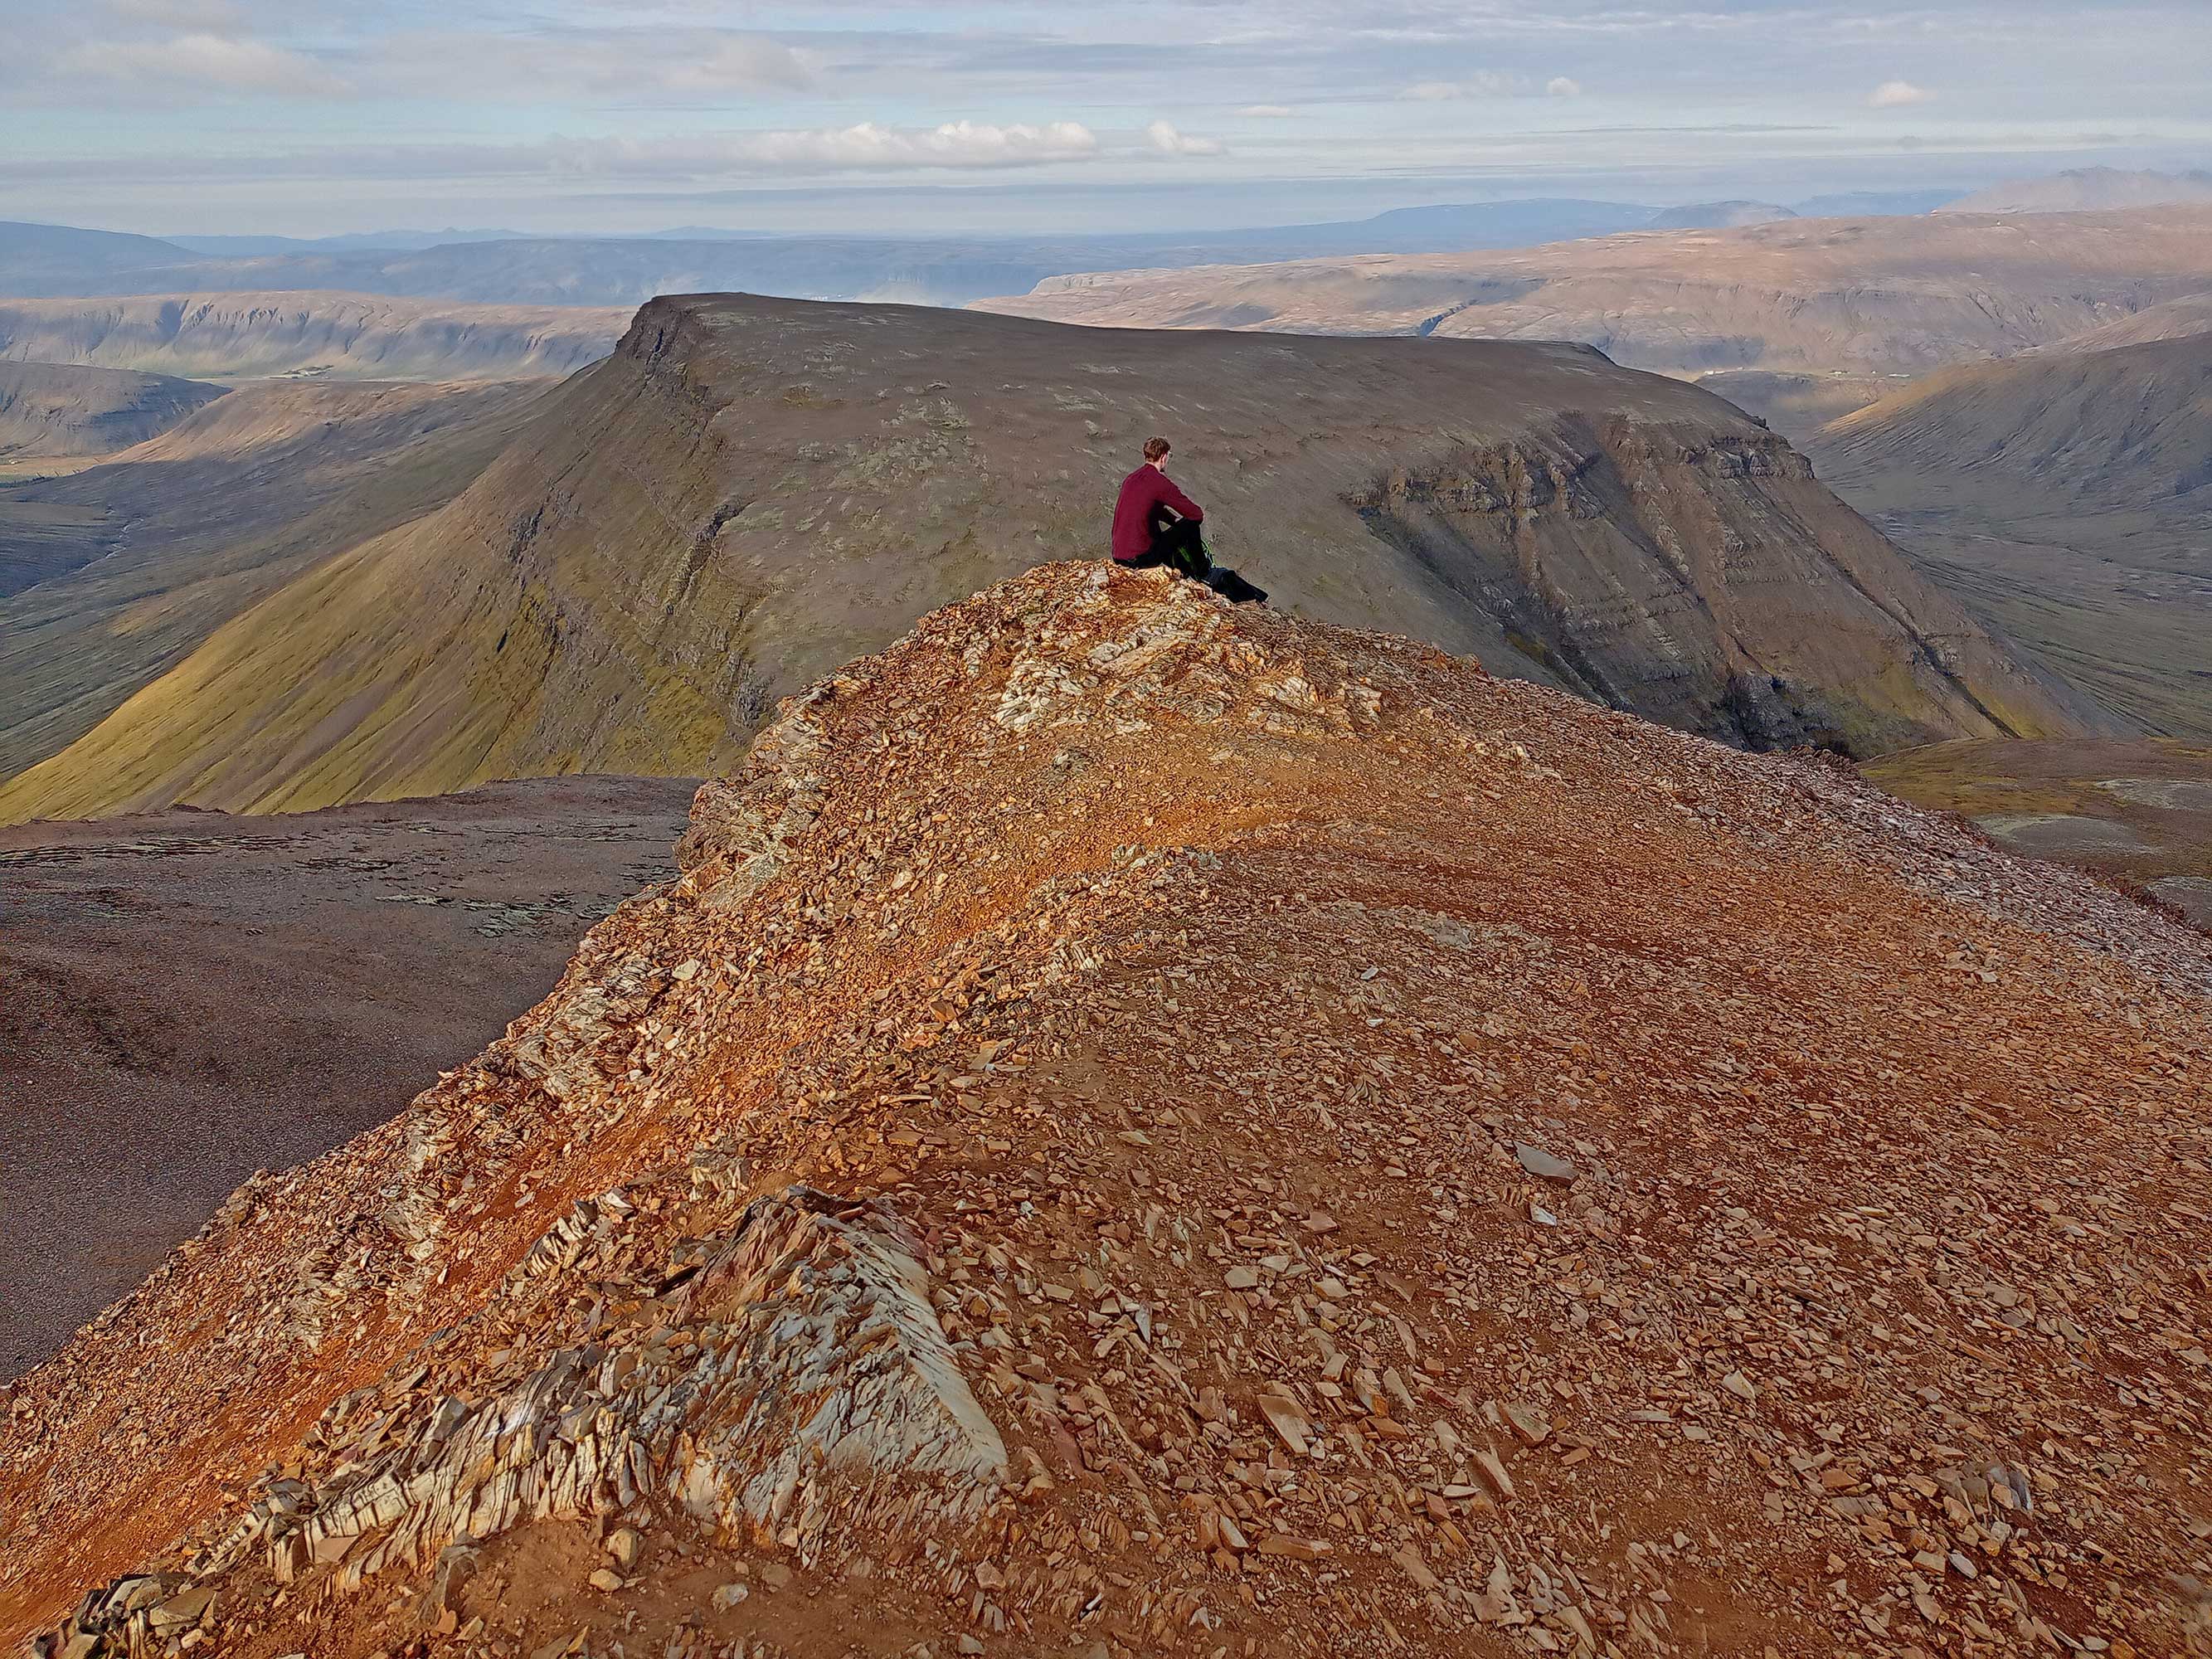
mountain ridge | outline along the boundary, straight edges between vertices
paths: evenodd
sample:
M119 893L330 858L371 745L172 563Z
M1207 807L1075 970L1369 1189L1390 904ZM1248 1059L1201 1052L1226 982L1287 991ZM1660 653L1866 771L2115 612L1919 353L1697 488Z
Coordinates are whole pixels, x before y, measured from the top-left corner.
M1389 209L1362 219L1220 228L1008 235L1001 233L920 235L773 233L690 228L625 235L401 232L318 239L212 237L131 258L125 248L88 243L100 252L73 279L48 246L71 246L65 228L12 227L31 245L21 260L13 255L9 227L0 224L0 295L122 294L182 290L333 289L484 303L536 302L634 306L662 293L734 289L787 297L962 304L1066 272L1374 252L1419 252L1513 247L1636 229L1686 210L1583 198L1538 197ZM1856 200L1864 212L1879 212L1893 203L1880 192Z
M0 817L71 815L183 801L260 811L451 788L490 778L589 769L697 775L729 762L777 696L903 631L919 614L1052 552L1098 548L1115 485L1152 432L1176 432L1186 480L1212 508L1216 550L1291 604L1343 622L1410 632L1528 677L1755 746L1820 742L1863 750L1946 735L2081 730L2101 717L2026 671L1814 480L1802 456L1717 399L1680 383L1620 370L1582 347L1096 332L966 313L706 295L665 298L643 308L615 356L550 393L529 430L450 505L331 557L228 625L78 741L0 787Z
M629 320L624 311L578 307L480 306L313 291L265 293L243 291L139 295L112 298L0 299L0 359L29 359L231 380L304 375L331 378L441 380L566 374L604 355Z
M1393 209L1368 219L1231 229L1029 236L750 235L659 234L627 237L501 235L441 241L425 236L393 246L354 246L345 238L315 246L222 255L168 248L168 257L130 258L127 247L95 240L80 279L58 264L76 233L27 225L11 228L28 246L21 259L13 254L9 227L0 225L0 293L51 295L207 291L332 290L459 302L635 306L664 293L734 289L793 297L960 303L1064 271L1144 263L1271 258L1347 251L1498 246L1627 228L1645 222L1656 210L1632 204L1562 198Z
M1714 1628L1792 1652L1944 1639L2178 1654L2212 1627L2186 1528L2208 1314L2193 1176L2212 1154L2203 1115L2212 943L2074 874L2014 860L1831 767L1723 750L1387 636L1228 606L1164 574L1060 564L981 593L792 699L734 775L702 787L671 881L594 927L553 995L392 1121L310 1167L247 1182L191 1244L3 1398L0 1634L97 1655L185 1634L237 1659L457 1648L873 1655L1185 1645L1319 1656L1352 1632L1407 1652L1661 1650Z

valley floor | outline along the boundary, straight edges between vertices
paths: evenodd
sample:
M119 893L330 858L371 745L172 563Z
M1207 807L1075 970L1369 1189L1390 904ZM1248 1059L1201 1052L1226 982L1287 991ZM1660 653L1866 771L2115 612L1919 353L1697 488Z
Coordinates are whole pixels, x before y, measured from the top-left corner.
M1881 757L1862 769L1881 787L1919 806L1966 817L2009 851L2080 867L2168 906L2196 926L2212 931L2212 750L2161 740L2084 740L2066 741L1967 740L1936 744Z
M251 819L201 811L0 829L0 883L8 944L0 961L0 1378L13 1376L52 1352L81 1322L128 1290L257 1168L290 1168L391 1117L440 1072L473 1054L552 987L586 927L642 884L667 877L694 786L686 781L572 776L489 786L461 795Z

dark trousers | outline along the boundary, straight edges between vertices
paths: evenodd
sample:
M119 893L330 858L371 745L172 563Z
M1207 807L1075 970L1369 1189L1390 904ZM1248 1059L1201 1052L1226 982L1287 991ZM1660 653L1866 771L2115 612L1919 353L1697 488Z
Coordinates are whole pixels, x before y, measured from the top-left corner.
M1186 576L1202 579L1212 568L1212 561L1203 544L1200 522L1183 517L1172 517L1162 513L1152 525L1152 545L1146 552L1123 562L1126 568L1142 568L1165 566Z
M1180 575L1201 581L1235 603L1264 603L1267 594L1231 570L1214 565L1204 544L1199 522L1187 518L1171 518L1163 513L1152 525L1152 544L1145 554L1118 562L1124 568L1169 568Z

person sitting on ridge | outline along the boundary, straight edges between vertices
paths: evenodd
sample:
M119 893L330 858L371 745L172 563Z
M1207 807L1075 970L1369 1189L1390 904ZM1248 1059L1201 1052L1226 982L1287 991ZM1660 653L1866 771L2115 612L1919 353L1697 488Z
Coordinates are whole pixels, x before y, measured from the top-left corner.
M1214 565L1202 540L1203 510L1165 475L1165 460L1172 447L1167 440L1155 435L1144 445L1145 462L1121 482L1113 519L1110 546L1114 562L1127 569L1164 566L1182 575L1202 581L1233 602L1264 602L1267 594L1233 571Z

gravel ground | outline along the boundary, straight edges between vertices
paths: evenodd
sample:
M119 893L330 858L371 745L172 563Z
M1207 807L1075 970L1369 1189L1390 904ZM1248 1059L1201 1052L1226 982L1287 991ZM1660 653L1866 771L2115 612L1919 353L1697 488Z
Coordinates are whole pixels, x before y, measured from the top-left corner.
M141 1644L173 1632L225 1659L647 1653L671 1659L1162 1656L1857 1655L1865 1659L2203 1656L2212 1632L2207 1169L2212 1169L2212 940L2073 871L2014 856L1833 765L1732 752L1390 639L1238 607L1164 574L1058 565L985 592L789 702L735 775L702 788L672 882L592 930L558 994L393 1121L313 1165L243 1188L210 1226L0 1400L0 1638Z
M13 1376L52 1352L80 1322L126 1291L257 1169L283 1170L312 1158L395 1113L445 1069L473 1054L553 986L586 927L642 884L666 878L693 785L679 781L584 777L495 785L453 797L252 819L200 811L0 830L0 1376Z

